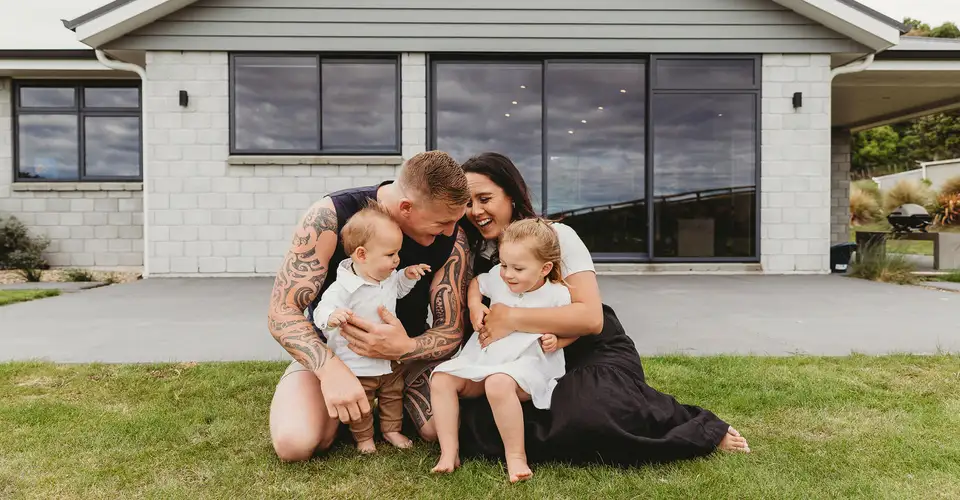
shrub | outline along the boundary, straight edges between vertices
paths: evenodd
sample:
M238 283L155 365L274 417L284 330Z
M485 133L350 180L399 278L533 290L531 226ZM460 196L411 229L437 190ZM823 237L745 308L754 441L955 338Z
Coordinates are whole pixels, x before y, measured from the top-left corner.
M960 193L951 195L940 195L931 212L934 224L942 226L960 225Z
M960 176L956 176L951 178L946 181L941 188L940 195L943 196L960 195Z
M851 223L855 225L860 225L874 222L880 218L881 212L877 199L867 192L857 187L852 187L850 195L850 209Z
M29 276L24 276L30 281L39 281L39 274L39 270L48 269L49 265L43 255L44 250L49 246L50 242L49 238L31 236L27 228L21 221L14 217L4 220L0 220L0 269L10 269L38 271L35 275L32 271Z
M929 209L935 203L936 199L935 194L931 188L916 180L910 179L906 179L898 182L891 188L883 193L883 209L888 213L901 205L910 203L919 205Z
M850 265L849 276L875 281L900 284L914 284L919 282L920 278L914 274L916 267L902 255L888 253L878 244L868 244L858 249L859 257Z
M82 269L69 269L64 271L64 276L67 281L76 282L90 282L94 281L94 277L89 271Z
M881 195L878 184L871 179L861 179L852 183L850 190L857 189L874 198L878 205L881 201Z

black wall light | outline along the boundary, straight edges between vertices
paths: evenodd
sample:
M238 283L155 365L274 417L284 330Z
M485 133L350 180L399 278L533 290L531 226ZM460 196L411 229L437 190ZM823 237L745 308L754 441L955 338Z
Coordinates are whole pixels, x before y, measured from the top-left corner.
M801 107L802 105L802 93L800 92L794 92L792 100L792 104L795 109Z
M183 107L187 106L189 101L188 92L185 90L180 90L179 93L179 105ZM796 96L795 98L795 103L796 101Z

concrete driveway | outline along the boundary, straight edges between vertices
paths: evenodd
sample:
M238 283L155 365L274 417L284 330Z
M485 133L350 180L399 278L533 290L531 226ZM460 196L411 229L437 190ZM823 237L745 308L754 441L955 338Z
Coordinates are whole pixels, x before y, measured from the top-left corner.
M725 353L774 355L805 354L844 355L854 352L876 354L896 352L931 353L939 351L960 352L960 294L914 287L902 287L833 276L601 276L602 296L616 311L642 354L684 353L698 355ZM95 289L42 300L0 307L0 360L42 359L60 362L120 362L290 359L266 331L266 311L272 280L263 278L225 278L217 279L154 279Z

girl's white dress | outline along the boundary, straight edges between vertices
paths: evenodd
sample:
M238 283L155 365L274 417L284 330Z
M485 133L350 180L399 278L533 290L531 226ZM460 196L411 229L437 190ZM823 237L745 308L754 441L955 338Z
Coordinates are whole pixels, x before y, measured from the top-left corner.
M478 333L474 332L457 356L437 366L433 373L444 372L461 378L479 382L492 374L503 373L512 377L525 392L531 396L533 404L539 409L549 409L553 390L559 378L565 374L565 362L562 349L547 354L543 352L539 342L540 334L515 332L483 349L479 343ZM499 266L495 266L491 271L477 276L481 293L491 299L491 305L499 303L510 307L537 308L564 306L572 302L567 286L549 281L536 290L520 294L512 293L499 275Z

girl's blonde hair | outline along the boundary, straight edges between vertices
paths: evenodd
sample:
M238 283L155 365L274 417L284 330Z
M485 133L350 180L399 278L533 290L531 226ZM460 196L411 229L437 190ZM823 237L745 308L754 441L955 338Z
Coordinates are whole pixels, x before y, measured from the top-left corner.
M558 236L550 221L542 218L530 218L516 221L510 224L501 236L500 243L510 242L523 243L528 243L535 257L542 262L550 262L554 265L546 277L553 282L568 286L562 277L561 260L561 251Z

